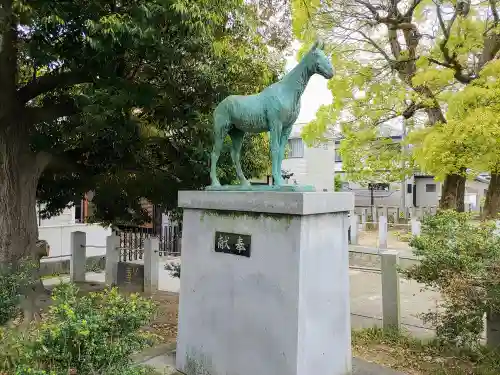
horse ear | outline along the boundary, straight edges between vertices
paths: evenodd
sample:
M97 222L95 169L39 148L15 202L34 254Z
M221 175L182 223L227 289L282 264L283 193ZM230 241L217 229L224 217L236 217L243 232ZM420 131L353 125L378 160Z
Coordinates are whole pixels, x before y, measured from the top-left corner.
M314 50L318 48L320 44L320 43L319 39L317 39L314 44L312 48L312 50Z

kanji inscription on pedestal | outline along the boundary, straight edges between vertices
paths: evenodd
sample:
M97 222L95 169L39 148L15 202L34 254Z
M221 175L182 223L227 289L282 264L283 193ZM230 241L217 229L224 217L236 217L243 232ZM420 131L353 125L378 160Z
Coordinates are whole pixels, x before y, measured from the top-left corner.
M221 232L215 231L215 252L219 252L224 253L249 257L250 257L251 247L251 235L240 234Z

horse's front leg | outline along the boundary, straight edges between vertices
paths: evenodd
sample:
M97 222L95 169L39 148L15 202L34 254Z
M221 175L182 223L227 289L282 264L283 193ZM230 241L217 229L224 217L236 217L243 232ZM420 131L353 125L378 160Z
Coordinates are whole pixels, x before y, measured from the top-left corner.
M271 122L269 127L270 131L270 142L272 165L272 170L273 184L278 186L282 185L281 169L280 160L280 144L282 128L282 123L276 120Z
M279 179L279 185L284 185L284 181L281 173L282 163L284 158L286 146L288 143L288 139L290 135L292 130L293 124L292 124L288 126L284 126L281 133L279 147L279 159L278 163Z

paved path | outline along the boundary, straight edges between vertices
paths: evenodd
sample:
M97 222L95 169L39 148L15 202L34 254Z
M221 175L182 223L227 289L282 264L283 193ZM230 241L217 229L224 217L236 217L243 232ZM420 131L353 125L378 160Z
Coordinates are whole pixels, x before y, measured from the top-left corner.
M167 353L154 356L147 358L143 358L143 360L139 360L138 363L151 366L158 370L163 375L181 375L181 373L177 372L175 368L175 352L170 351ZM353 370L352 375L405 375L404 373L398 372L381 366L377 364L371 363L357 358L353 358Z
M374 327L374 325L381 326L382 322L381 276L381 274L377 273L358 270L350 270L351 294L351 324L354 329ZM401 321L410 332L416 336L421 338L432 337L434 333L430 327L425 325L417 315L431 310L435 310L440 297L439 293L430 291L422 291L423 285L401 278L400 285Z

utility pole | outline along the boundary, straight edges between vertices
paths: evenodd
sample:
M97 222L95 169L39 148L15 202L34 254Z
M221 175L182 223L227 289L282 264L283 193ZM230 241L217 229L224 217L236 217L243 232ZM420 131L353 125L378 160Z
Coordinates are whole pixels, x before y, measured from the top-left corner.
M404 143L406 136L407 127L406 124L406 119L403 119L402 137L401 139L402 155L401 168L403 172L406 166L405 163L406 147ZM406 193L407 195L406 186L406 177L407 176L403 175L401 183L401 210L405 215L405 220L406 218Z

